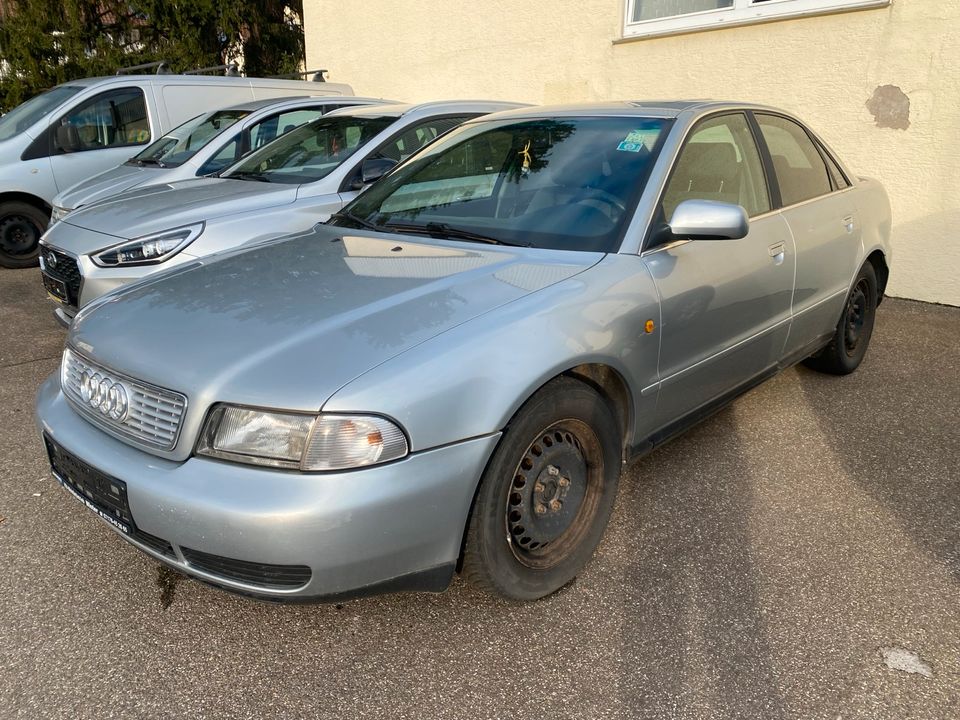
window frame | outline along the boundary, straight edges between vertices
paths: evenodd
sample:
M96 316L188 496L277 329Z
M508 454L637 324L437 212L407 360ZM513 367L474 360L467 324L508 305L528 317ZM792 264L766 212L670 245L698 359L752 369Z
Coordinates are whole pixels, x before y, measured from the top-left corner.
M640 248L640 253L656 249L674 240L659 240L669 219L663 216L663 201L676 171L679 160L693 135L702 124L711 120L728 116L741 115L744 119L760 158L770 209L749 218L751 222L779 211L780 203L779 185L772 167L768 150L751 111L746 108L724 108L698 117L685 132L678 149L671 161L670 171L659 188L652 218Z
M641 38L738 26L782 19L877 8L888 6L892 0L733 0L732 7L715 9L640 21L632 21L636 4L644 0L625 0L623 11L623 39Z
M762 147L761 153L768 168L768 175L776 195L776 210L782 210L812 202L836 193L848 191L853 187L853 183L842 165L827 149L819 139L803 122L798 119L777 111L764 109L753 109L748 112L753 124L755 136ZM802 130L814 147L824 164L831 189L825 193L791 204L787 204L783 202L779 176L774 167L770 150L757 118L758 115L773 116L794 123ZM848 185L844 187L838 187L830 169L830 164L834 165Z
M136 85L109 88L81 100L71 107L60 114L49 126L50 155L55 156L134 147L144 147L150 144L154 138L154 129L147 97L143 87ZM145 140L138 142L119 143L97 147L84 148L68 153L58 146L56 139L56 128L63 124L71 113L75 113L92 104L114 96L130 92L138 92L144 108L148 134Z

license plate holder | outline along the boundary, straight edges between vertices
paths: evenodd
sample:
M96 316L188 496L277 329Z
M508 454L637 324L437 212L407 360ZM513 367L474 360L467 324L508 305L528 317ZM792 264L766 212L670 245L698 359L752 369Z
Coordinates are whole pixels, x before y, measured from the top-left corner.
M54 476L66 490L89 509L113 527L126 535L134 535L136 528L130 510L127 495L127 486L125 482L102 473L65 450L48 437L44 437L51 466Z
M65 282L56 278L51 277L46 272L41 272L44 286L49 296L54 300L62 304L69 304L69 296L67 287Z

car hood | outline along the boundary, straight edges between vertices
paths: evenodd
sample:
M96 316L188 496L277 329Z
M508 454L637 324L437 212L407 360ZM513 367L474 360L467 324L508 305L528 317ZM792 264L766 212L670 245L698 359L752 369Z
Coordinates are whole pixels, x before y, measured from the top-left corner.
M373 234L320 225L309 232L206 258L106 296L80 313L71 328L69 344L112 370L186 394L194 411L204 413L212 402L227 402L316 412L337 389L375 366L463 322L585 270L603 258L602 253L581 253L420 241L408 236Z
M110 199L73 212L62 221L70 225L122 238L134 238L228 215L259 210L291 203L296 200L297 186L214 178L200 178L161 185L150 185L119 194Z
M165 169L153 166L128 165L124 164L97 175L69 188L56 198L56 203L62 207L72 209L110 198L115 195L146 183L163 182L166 173Z

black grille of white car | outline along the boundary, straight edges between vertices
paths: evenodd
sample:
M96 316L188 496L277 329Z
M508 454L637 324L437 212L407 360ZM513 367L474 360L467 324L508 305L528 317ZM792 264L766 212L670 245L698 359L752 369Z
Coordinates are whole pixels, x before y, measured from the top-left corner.
M140 382L106 369L87 360L69 347L64 353L61 370L61 385L65 395L84 417L108 431L139 444L161 450L171 450L176 444L187 402L184 395ZM98 403L96 395L90 393L90 388L101 388L102 401Z

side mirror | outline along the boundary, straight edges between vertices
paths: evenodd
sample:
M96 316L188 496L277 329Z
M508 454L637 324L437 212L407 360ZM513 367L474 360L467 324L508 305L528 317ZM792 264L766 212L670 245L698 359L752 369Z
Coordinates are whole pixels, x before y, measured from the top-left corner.
M367 158L362 162L360 170L360 178L359 183L355 183L355 189L359 189L376 181L382 177L398 164L397 161L387 158Z
M680 203L675 210L669 222L669 226L673 236L678 239L704 240L741 239L749 233L749 220L745 208L735 204L706 200L687 200Z
M82 148L78 131L76 127L68 123L56 127L55 138L58 147L66 153L76 152Z

